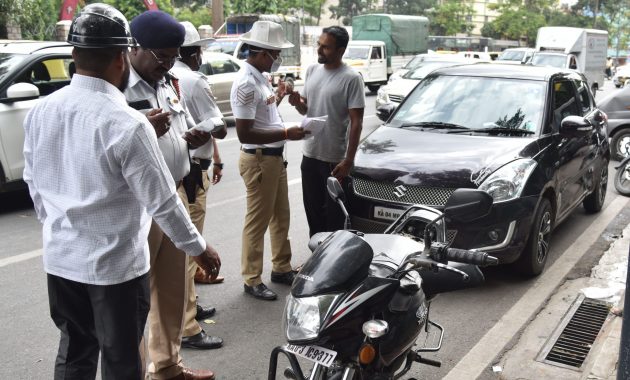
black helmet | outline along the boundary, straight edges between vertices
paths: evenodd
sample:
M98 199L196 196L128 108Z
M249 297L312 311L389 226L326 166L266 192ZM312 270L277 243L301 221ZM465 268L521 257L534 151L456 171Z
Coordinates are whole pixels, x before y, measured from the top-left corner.
M129 25L126 19L122 13L110 5L99 3L93 3L84 7L78 16L73 21L68 35L67 42L77 47L87 48L132 47L137 45L135 40L131 35Z

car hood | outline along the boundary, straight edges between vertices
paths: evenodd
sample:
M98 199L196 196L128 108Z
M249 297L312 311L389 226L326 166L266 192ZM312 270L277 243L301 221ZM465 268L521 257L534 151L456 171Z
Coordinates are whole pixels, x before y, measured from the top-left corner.
M420 81L421 80L407 79L403 78L399 78L387 85L385 91L390 95L397 95L405 97L413 90Z
M521 157L534 157L540 150L536 139L519 137L499 137L475 136L437 132L430 132L381 126L366 138L361 144L356 155L353 175L381 182L391 182L426 187L455 188L476 188L490 174L507 163Z
M630 121L630 87L626 87L616 91L611 95L598 102L598 108L607 114L609 122L614 122L615 120L626 121Z

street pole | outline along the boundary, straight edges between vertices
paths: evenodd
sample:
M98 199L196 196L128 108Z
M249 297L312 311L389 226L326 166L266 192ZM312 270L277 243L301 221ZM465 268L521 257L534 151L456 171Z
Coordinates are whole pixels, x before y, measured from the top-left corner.
M620 342L619 359L617 374L617 380L625 380L630 379L630 313L623 311L622 329ZM624 310L626 305L630 305L630 293L628 287L630 283L630 248L628 257L629 257L627 274L626 285L626 289L624 297Z

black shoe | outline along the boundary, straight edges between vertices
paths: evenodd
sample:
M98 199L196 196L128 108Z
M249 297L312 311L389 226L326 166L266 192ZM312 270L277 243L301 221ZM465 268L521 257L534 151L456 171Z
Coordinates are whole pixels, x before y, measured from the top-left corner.
M198 304L196 304L196 314L195 319L197 320L201 320L212 317L215 314L216 310L214 307L210 307L206 308L203 307Z
M275 283L279 283L291 286L296 276L296 271L291 271L283 273L273 272L272 270L271 277L271 281Z
M256 298L264 300L275 300L278 296L264 284L262 283L252 287L244 284L244 289L245 293L249 294Z
M207 335L203 329L201 332L195 335L188 337L182 337L181 348L207 349L212 349L219 348L223 345L223 340L219 337Z

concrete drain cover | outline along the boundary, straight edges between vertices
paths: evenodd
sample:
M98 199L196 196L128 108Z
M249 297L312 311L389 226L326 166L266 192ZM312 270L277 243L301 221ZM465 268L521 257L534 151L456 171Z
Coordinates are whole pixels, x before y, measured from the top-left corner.
M574 302L564 318L545 345L537 358L538 361L557 366L570 369L579 370L584 362L609 313L610 305L605 302L584 297L581 293Z

